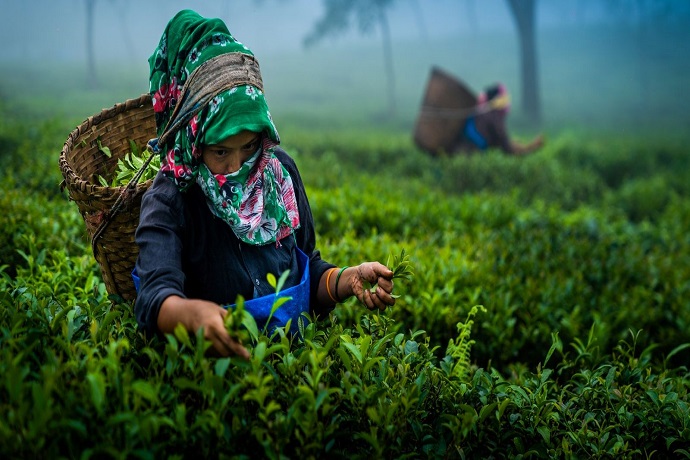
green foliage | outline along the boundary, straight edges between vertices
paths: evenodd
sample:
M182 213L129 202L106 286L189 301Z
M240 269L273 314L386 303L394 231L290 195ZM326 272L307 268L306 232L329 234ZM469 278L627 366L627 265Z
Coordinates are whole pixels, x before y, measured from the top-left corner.
M687 150L681 145L612 140L583 140L566 133L552 139L544 152L517 160L498 153L434 160L415 149L409 139L394 136L303 133L293 137L295 157L307 185L323 258L341 264L370 260L378 254L395 254L385 262L396 271L396 308L370 314L351 298L326 318L305 318L294 336L279 328L270 335L238 306L226 316L226 327L250 349L250 360L208 357L209 342L180 328L164 337L144 337L139 330L130 304L108 297L76 207L60 192L57 153L69 129L61 120L0 127L0 190L0 453L6 458L57 457L409 458L688 458L690 449L687 365L690 347L690 254Z
M658 175L651 178L645 178L632 180L625 183L616 193L609 197L610 200L624 211L631 221L636 222L640 222L646 219L657 220L671 200L673 199L673 190L662 175Z
M385 265L390 268L393 273L393 280L404 280L408 281L412 279L413 275L412 266L408 253L407 255L403 248L399 256L394 256L391 262L390 255ZM367 283L368 288L372 293L376 291L378 283L372 285ZM400 294L392 294L392 298L399 298Z
M57 249L77 250L83 250L83 236L85 232L84 224L78 213L74 213L74 206L63 199L49 199L41 194L31 193L26 188L6 188L0 195L0 216L2 216L2 225L0 225L0 265L8 265L7 273L15 276L17 268L27 264L27 254L34 254L39 248L44 257Z
M59 185L63 178L57 165L59 153L67 134L73 127L61 119L55 119L36 121L22 124L15 120L11 114L2 114L0 121L0 143L3 147L0 151L0 178L3 182L3 190L17 188L41 194L50 197L58 193Z
M126 186L136 175L140 170L144 169L137 182L142 183L154 179L160 168L160 156L156 154L148 148L142 151L134 142L130 140L130 151L117 161L117 170L112 173L112 177L110 181L102 176L98 176L99 183L104 186L117 187ZM109 157L111 156L110 149L106 146L102 146L99 139L98 144L99 150ZM149 156L153 156L145 168L143 167Z
M399 256L393 256L392 263L389 259L386 264L393 272L393 279L411 280L413 276L412 266L408 253L407 255L403 248Z
M447 372L461 381L465 381L469 373L472 363L470 355L471 346L476 342L470 338L471 332L471 328L474 322L471 318L475 316L478 311L486 312L486 309L480 305L475 305L467 315L467 319L464 323L460 322L457 323L458 335L456 339L450 339L446 351L446 355L444 363L447 367Z

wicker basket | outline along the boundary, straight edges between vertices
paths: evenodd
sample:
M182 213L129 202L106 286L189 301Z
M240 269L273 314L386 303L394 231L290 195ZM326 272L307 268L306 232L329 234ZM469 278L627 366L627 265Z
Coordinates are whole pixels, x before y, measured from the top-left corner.
M414 132L414 140L418 147L434 156L442 152L451 153L453 150L467 118L473 111L477 103L477 97L464 82L447 72L437 67L432 67L431 72Z
M151 180L129 187L102 187L97 178L100 174L109 181L117 167L117 160L130 151L130 139L142 148L156 135L155 119L150 97L146 94L136 99L127 100L88 118L69 135L61 152L59 163L64 180L62 186L68 189L70 199L76 203L86 225L87 233L91 239L94 256L99 264L108 293L117 295L128 301L136 299L136 293L131 274L138 255L138 248L133 237L138 224L142 195L151 184ZM102 145L108 147L112 154L109 158L99 149L98 140ZM113 209L117 201L118 207Z

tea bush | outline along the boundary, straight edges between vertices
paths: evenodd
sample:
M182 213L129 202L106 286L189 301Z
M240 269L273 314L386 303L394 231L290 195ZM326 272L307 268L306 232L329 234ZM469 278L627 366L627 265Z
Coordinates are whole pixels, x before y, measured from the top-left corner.
M669 185L664 176L659 175L649 178L635 179L627 182L615 193L608 197L614 206L619 206L627 215L632 222L640 222L646 219L657 220L663 213L666 207L673 198L674 191Z
M412 329L422 328L443 344L453 332L454 321L468 304L482 303L493 313L490 320L480 322L478 333L481 338L475 350L475 358L498 365L516 360L537 364L553 330L559 330L566 341L582 335L596 322L602 344L609 350L632 328L643 328L649 332L651 341L664 342L666 352L688 339L686 324L689 318L684 298L688 293L689 264L687 259L688 237L681 231L669 234L670 222L657 227L647 226L636 227L627 220L624 212L606 209L602 212L584 209L567 214L558 208L536 203L528 210L516 204L517 198L500 198L484 195L451 200L418 187L411 195L421 197L401 206L393 207L397 190L378 180L379 188L359 186L311 193L316 222L322 222L327 245L337 239L336 252L328 251L337 260L363 260L372 254L381 260L404 244L416 264L415 279L405 287L407 293L391 313ZM354 249L342 235L351 236L361 241ZM404 243L391 237L396 234L404 237ZM667 324L668 328L656 328L660 322Z
M143 337L137 327L130 304L107 294L76 207L60 189L57 155L70 129L64 120L11 122L0 116L0 260L0 453L7 458L187 458L322 458L690 458L687 361L690 349L690 202L687 197L687 154L682 145L669 141L659 145L622 140L583 140L568 133L555 137L542 153L518 160L492 152L478 156L432 159L415 149L408 138L394 133L348 134L295 133L287 147L300 165L317 226L319 248L325 258L339 264L375 259L383 262L405 249L415 272L411 280L396 280L397 303L384 313L369 313L351 299L327 317L304 323L299 336L264 335L244 317L250 361L208 357L202 337L179 330L167 336Z
M0 394L0 445L7 456L78 457L238 456L276 458L280 456L391 457L448 458L535 455L543 457L616 456L631 458L654 451L661 456L682 455L690 445L687 398L687 370L653 371L652 347L638 352L635 335L619 344L612 356L599 355L593 335L585 342L576 340L569 353L556 334L544 362L557 364L553 368L542 366L505 378L496 370L469 367L471 316L456 330L459 354L450 345L439 361L424 332L400 333L390 317L361 312L350 328L335 319L303 327L301 340L279 333L272 339L260 334L250 343L251 361L206 357L200 336L190 337L181 329L171 336L146 340L137 332L129 305L109 302L101 283L83 290L59 290L48 300L20 288L25 272L15 281L3 276Z
M0 154L0 162L2 166L0 174L7 190L15 188L41 193L48 196L55 196L59 193L56 186L62 179L55 162L67 136L74 126L62 119L38 120L22 124L14 120L10 114L0 122L0 134L3 144Z
M78 249L83 250L83 237L86 233L84 225L78 212L74 213L74 205L64 200L54 198L50 199L39 193L35 193L29 188L7 188L0 196L0 214L3 220L0 230L0 263L8 265L8 273L14 276L17 267L26 265L26 255L39 246L44 258L52 251L62 248Z

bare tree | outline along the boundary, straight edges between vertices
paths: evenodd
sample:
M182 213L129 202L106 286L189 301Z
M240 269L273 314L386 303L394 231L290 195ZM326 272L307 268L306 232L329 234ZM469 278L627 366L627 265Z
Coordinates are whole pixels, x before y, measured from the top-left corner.
M393 63L391 35L387 15L387 11L396 0L323 0L325 11L324 15L315 25L313 29L306 37L304 41L305 46L310 46L330 35L335 35L345 32L350 26L350 19L354 17L362 33L369 33L378 28L381 33L383 47L384 63L387 84L388 104L388 116L394 115L396 109L395 96L395 76Z
M315 25L312 31L305 39L305 45L309 46L328 36L344 32L349 28L352 16L356 19L361 32L367 33L378 27L381 32L383 44L384 60L388 90L389 114L393 114L395 110L395 76L393 68L392 46L386 11L394 4L396 0L323 0L325 11L324 15ZM516 24L520 43L522 100L522 109L529 119L537 125L541 120L541 108L536 40L536 0L507 0L511 12ZM469 18L476 17L474 10L474 1L470 0L467 4Z
M540 99L538 65L536 45L535 8L536 0L507 0L517 27L520 44L521 68L522 109L532 122L538 124L541 120L541 103Z

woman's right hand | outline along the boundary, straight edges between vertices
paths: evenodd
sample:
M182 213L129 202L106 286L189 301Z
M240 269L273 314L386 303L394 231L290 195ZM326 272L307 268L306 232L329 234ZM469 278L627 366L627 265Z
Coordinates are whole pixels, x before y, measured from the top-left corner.
M228 311L215 303L197 299L187 299L174 295L166 298L161 306L158 317L158 328L163 333L173 333L176 326L181 323L190 333L195 333L202 327L205 340L211 341L213 354L224 357L234 355L249 360L249 353L239 340L230 336L225 328L224 319Z

